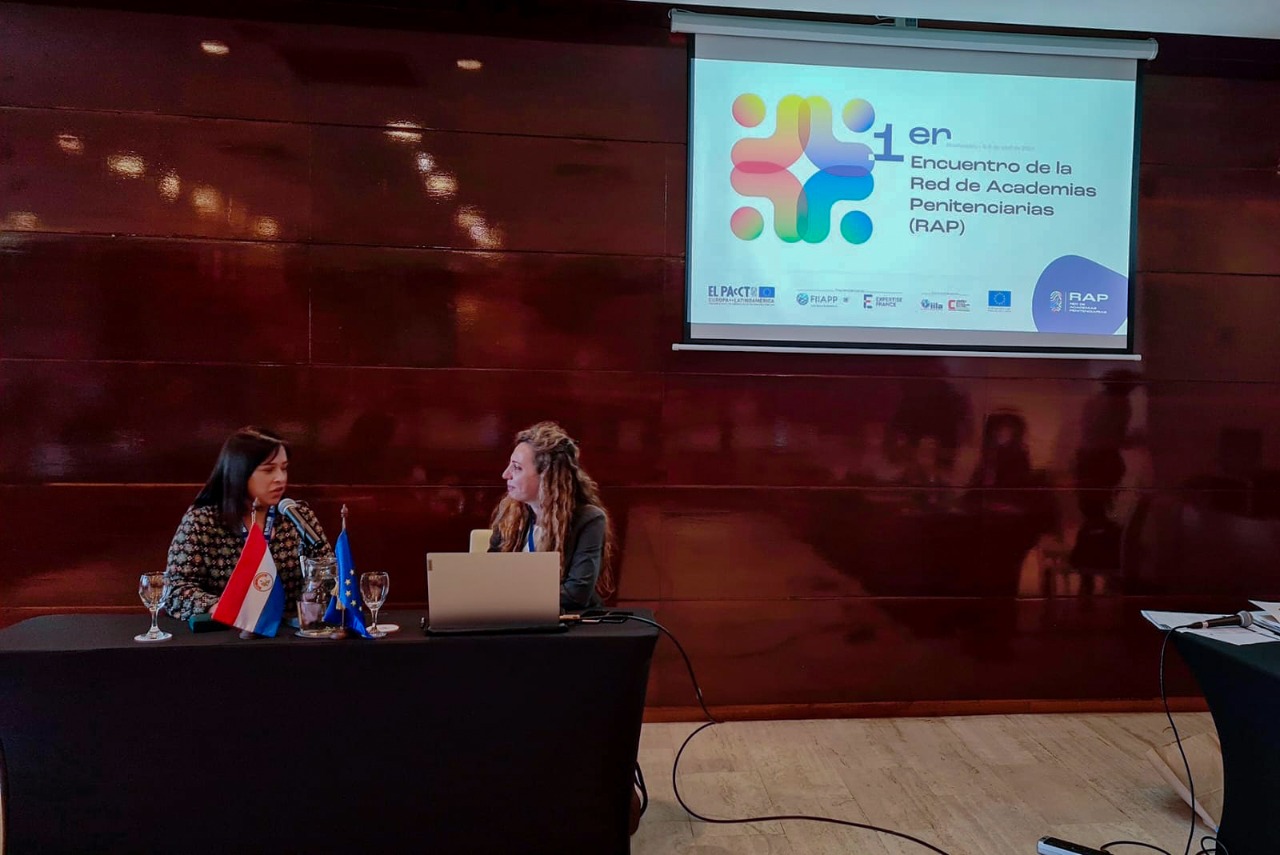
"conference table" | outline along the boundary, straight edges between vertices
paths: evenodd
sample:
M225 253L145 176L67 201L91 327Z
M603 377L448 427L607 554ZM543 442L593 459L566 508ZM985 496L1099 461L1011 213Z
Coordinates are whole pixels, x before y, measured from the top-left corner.
M1280 643L1235 646L1189 633L1174 633L1174 643L1198 683L1208 703L1222 745L1224 777L1224 803L1218 837L1230 855L1274 855L1279 845L1274 821L1276 809L1280 802Z
M34 617L0 631L0 756L7 853L356 853L628 853L628 810L648 675L658 630L639 622L574 626L565 632L425 637L419 627L420 612L387 611L379 619L403 627L384 639L304 640L285 630L275 639L241 639L235 630L194 634L177 621L161 620L173 640L136 644L134 635L146 629L148 616L85 614Z

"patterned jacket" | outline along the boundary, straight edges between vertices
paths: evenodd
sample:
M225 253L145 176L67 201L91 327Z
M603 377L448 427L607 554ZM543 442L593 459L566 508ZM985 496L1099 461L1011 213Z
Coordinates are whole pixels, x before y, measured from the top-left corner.
M192 615L210 611L223 591L244 547L245 533L227 530L217 507L191 507L185 513L169 548L165 575L169 588L164 608L173 617L184 620ZM277 514L270 550L286 594L285 619L294 616L296 600L301 589L302 577L299 556L302 541L297 528L282 514ZM320 547L306 553L333 557L332 550L314 514L309 507L299 501L296 506L300 515L311 525L324 541Z

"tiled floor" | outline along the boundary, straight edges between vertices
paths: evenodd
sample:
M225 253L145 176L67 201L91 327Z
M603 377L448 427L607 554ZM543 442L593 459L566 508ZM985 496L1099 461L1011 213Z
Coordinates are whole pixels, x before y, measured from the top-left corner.
M751 722L720 724L697 736L681 759L680 792L692 809L716 818L785 813L818 814L889 827L921 838L952 855L1034 855L1039 836L1052 835L1094 847L1119 839L1144 841L1181 854L1189 832L1189 809L1174 794L1145 755L1151 747L1173 741L1163 714L1092 714ZM768 853L772 855L926 855L930 849L882 834L823 823L792 821L720 826L691 819L675 801L670 769L680 743L697 724L645 724L639 756L652 802L632 843L632 855ZM1208 714L1178 714L1177 722L1184 739L1214 728ZM1148 851L1121 847L1119 853Z

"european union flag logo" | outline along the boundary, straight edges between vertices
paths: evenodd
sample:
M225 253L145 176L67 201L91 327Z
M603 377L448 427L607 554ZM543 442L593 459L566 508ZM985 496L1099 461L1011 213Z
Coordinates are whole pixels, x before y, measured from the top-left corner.
M363 637L372 638L363 621L363 602L345 527L337 539L334 550L338 566L336 587L323 619L327 623L341 626Z
M988 293L988 307L1009 308L1011 305L1011 291L997 290L990 290Z
M759 298L766 299L771 299L775 298L775 286L760 286L758 290L759 294Z

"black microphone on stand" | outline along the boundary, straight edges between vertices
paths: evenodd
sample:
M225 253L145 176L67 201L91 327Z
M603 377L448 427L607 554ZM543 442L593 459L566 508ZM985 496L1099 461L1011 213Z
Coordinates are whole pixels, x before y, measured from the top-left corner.
M1254 624L1254 616L1252 612L1243 610L1233 615L1200 621L1180 628L1187 629L1203 629L1235 626L1248 627Z
M297 502L290 498L283 498L278 505L279 511L292 522L299 532L307 548L314 549L323 542L317 533L299 512Z

